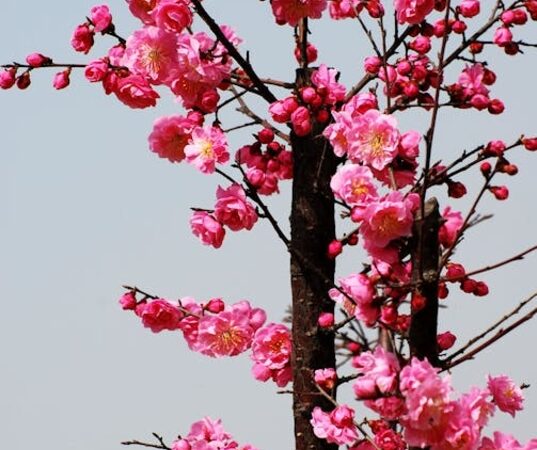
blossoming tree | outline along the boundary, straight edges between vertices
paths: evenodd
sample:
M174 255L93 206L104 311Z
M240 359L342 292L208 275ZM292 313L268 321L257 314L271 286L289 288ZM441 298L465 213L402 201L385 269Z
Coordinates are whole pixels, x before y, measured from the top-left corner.
M153 332L181 332L190 350L212 357L230 357L249 352L254 378L292 392L296 449L402 449L409 447L441 449L537 449L537 439L523 445L506 432L485 433L487 422L497 411L514 415L523 408L522 387L505 375L490 376L484 385L456 396L446 373L468 361L534 316L536 308L514 319L537 295L532 295L488 328L454 350L456 338L451 332L439 333L438 311L454 292L477 296L488 296L489 288L478 276L523 258L537 246L481 268L467 269L455 254L467 231L489 218L478 214L480 203L487 194L501 201L508 199L509 189L497 181L501 176L517 174L517 166L508 160L515 151L537 150L537 138L519 134L509 141L468 142L474 149L438 157L435 137L440 109L472 109L481 114L505 114L502 100L494 97L495 70L482 56L490 47L514 57L536 44L517 38L520 29L537 19L537 0L481 2L477 0L274 0L258 5L272 10L276 24L294 32L296 66L289 71L293 81L275 80L257 72L236 31L212 17L210 0L130 0L127 7L142 24L128 38L119 35L108 6L96 5L74 32L71 44L75 50L88 55L98 37L111 36L117 41L107 54L84 64L60 64L38 52L27 56L25 63L6 64L0 75L0 88L28 88L37 69L58 67L53 83L56 90L68 87L72 70L81 69L89 82L101 84L105 93L134 109L155 107L162 94L178 98L185 112L156 119L148 144L153 153L173 163L190 164L203 174L221 177L214 206L193 209L190 226L203 245L221 248L227 233L253 229L259 220L267 220L289 257L292 302L289 324L268 321L262 306L245 300L230 304L217 297L200 302L188 296L172 301L129 285L119 303ZM324 16L336 21L354 21L371 47L371 55L364 62L362 75L351 88L340 84L338 70L323 64L316 47L312 23ZM219 421L205 418L193 424L188 433L169 444L157 435L155 442L127 441L123 444L178 450L254 448L236 443ZM266 201L287 181L292 183L289 235L274 215ZM339 256L356 245L368 254L361 270L335 280L335 265ZM444 187L451 199L474 195L470 209L462 213L453 205L441 205L431 192ZM399 126L399 117L418 108L429 118L424 129L408 130ZM234 150L227 142L231 132L249 127L255 130L253 138ZM467 170L482 178L481 189L470 195L458 177ZM355 404L338 402L336 392L343 383L352 383ZM234 103L247 122L230 124L225 108ZM355 408L367 411L367 419L356 420ZM336 217L347 232L336 233Z

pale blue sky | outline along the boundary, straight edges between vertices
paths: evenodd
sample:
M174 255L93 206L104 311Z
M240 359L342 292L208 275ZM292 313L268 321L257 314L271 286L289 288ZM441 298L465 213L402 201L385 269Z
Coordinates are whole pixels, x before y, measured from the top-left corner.
M51 86L53 71L40 71L27 92L0 92L1 122L0 203L3 219L0 223L2 313L0 317L0 422L2 426L2 447L21 450L36 444L42 450L120 449L119 441L132 438L149 439L152 431L160 432L169 440L205 415L222 418L227 429L241 442L249 442L264 450L292 448L290 397L277 395L274 385L257 383L251 376L248 357L217 361L190 352L178 334L151 335L134 317L121 311L116 302L123 283L131 283L163 296L176 297L190 295L200 300L219 295L231 302L245 298L268 309L270 320L279 321L290 301L287 256L264 222L248 233L229 234L219 252L200 245L188 230L189 206L211 207L218 178L200 175L192 167L172 165L151 155L145 142L154 118L180 109L168 98L155 110L131 111L75 73L70 89L56 93ZM525 57L513 59L496 52L500 77L493 94L505 99L508 112L499 118L473 112L441 114L436 149L447 161L463 148L472 148L488 137L514 139L520 131L537 134L534 111L537 93L533 87L537 56L529 50ZM536 243L537 212L535 206L537 156L518 150L511 160L520 166L520 176L507 180L512 194L508 202L484 201L482 211L497 217L471 233L461 249L459 259L472 269L503 258ZM5 2L0 20L0 61L23 60L26 54L38 50L60 61L79 62L89 59L70 50L69 41L73 28L82 21L94 2L88 0ZM239 0L206 0L206 7L223 21L236 27L261 74L292 80L291 29L274 26L267 2ZM508 269L482 277L490 283L491 296L479 299L454 293L448 310L442 310L441 332L450 329L464 341L537 289L535 256ZM517 381L537 384L537 367L533 360L537 328L532 322L453 375L454 384L463 390L476 383L483 385L486 373L508 373ZM370 50L355 24L313 24L314 40L320 51L320 61L343 69L342 81L349 85L360 76L360 63ZM494 424L524 441L536 435L537 397L534 389L526 391L528 409L515 420L505 416ZM121 0L109 1L121 34L126 35L138 25ZM428 119L423 113L401 118L402 128L424 130ZM276 215L286 223L288 186L281 197L269 199ZM350 253L342 257L340 275L360 268L360 255ZM248 131L231 139L234 148L248 141ZM466 177L471 187L480 178L475 172ZM99 44L90 57L101 55L107 46ZM468 205L467 199L450 204L462 209Z

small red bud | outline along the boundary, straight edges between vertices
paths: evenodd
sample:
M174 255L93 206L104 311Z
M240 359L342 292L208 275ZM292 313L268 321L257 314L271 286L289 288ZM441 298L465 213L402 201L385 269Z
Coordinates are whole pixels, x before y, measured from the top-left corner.
M460 182L456 182L448 181L448 195L453 198L457 199L462 197L467 194L467 190L464 184Z
M462 291L466 293L473 293L475 290L476 284L477 284L475 280L471 279L467 279L463 280L460 287L461 287Z
M17 78L17 82L16 83L18 88L22 90L23 90L29 87L31 83L30 73L27 71L25 72L24 72Z
M264 128L258 133L257 138L262 144L270 144L274 139L274 133L271 129L267 128Z
M491 186L489 189L492 194L494 195L497 200L505 200L507 199L509 195L509 191L507 187L505 186Z
M489 289L486 283L479 281L481 282L477 282L475 288L473 292L474 295L479 296L484 296L488 295L489 291Z
M342 253L343 247L342 243L338 240L334 240L329 244L328 248L327 253L328 258L333 259L337 257L338 255Z
M214 298L209 300L209 302L205 305L205 309L212 313L217 314L223 311L225 307L225 305L221 298Z
M411 303L412 311L415 312L419 311L425 307L427 299L419 293L418 292L414 292L412 296Z
M537 150L537 137L534 137L530 138L523 138L522 141L523 145L526 150L533 151Z
M480 165L480 169L483 175L486 176L490 175L492 168L490 163L486 161Z
M326 312L324 312L319 315L318 320L318 325L322 328L324 329L332 327L334 324L334 314Z
M437 344L440 351L443 351L447 350L453 346L456 340L456 336L451 333L450 331L437 335Z

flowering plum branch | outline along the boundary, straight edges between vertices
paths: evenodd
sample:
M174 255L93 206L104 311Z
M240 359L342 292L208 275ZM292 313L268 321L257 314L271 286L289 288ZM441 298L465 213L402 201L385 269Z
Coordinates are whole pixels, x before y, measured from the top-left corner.
M75 29L71 43L76 52L89 54L97 34L112 36L117 42L106 55L85 64L59 64L38 52L27 56L26 63L1 65L0 88L28 88L32 70L59 67L53 83L56 90L68 87L71 69L83 69L87 81L101 84L105 93L134 109L154 107L164 92L179 100L186 112L157 118L148 139L150 151L169 162L189 164L206 177L217 173L221 178L212 208L192 208L191 231L205 245L220 249L228 232L251 231L260 219L266 219L289 254L292 304L290 325L268 321L265 311L246 300L229 303L218 297L200 302L189 296L172 301L127 285L119 303L152 332L181 332L189 349L213 358L250 354L253 378L283 388L292 383L293 406L297 450L332 450L344 444L350 450L401 450L420 447L435 450L531 450L537 441L522 445L509 435L497 431L492 438L483 435L491 417L498 411L514 415L524 407L520 387L505 375L489 376L486 385L455 396L449 379L440 373L468 361L537 314L537 307L505 328L500 328L534 298L535 294L449 356L457 337L449 331L439 332L438 312L449 295L448 283L457 284L463 293L481 297L489 294L489 285L472 277L516 262L537 249L537 245L502 261L469 272L454 256L469 229L491 217L477 211L487 192L500 202L509 198L508 186L492 184L502 175L516 176L519 168L509 160L515 149L537 150L537 138L523 136L510 145L499 139L472 146L445 162L436 159L437 133L442 111L470 110L498 115L504 113L504 102L490 94L498 76L480 55L486 47L496 47L511 57L522 53L521 48L537 46L513 34L537 15L537 0L496 1L488 18L479 22L482 4L479 0L277 0L266 2L279 26L292 28L296 63L293 82L261 77L233 28L218 23L201 0L127 0L130 11L143 24L126 39L118 35L107 5L94 6L88 18ZM328 11L331 20L355 20L374 52L364 60L364 76L349 90L341 83L339 70L319 62L311 25ZM132 440L122 443L169 450L199 450L207 448L254 450L250 445L240 446L218 421L207 417L191 425L190 432L169 445L155 433L156 444ZM478 167L483 180L466 215L430 196L433 189L445 185L450 200L467 196L467 187L457 177ZM289 234L263 198L280 193L280 183L292 182ZM337 257L358 245L368 254L363 269L336 279ZM354 408L337 400L337 388L351 381L355 399L375 417L356 422ZM428 123L424 131L402 129L398 116L416 108L427 111ZM256 126L254 135L233 153L229 134ZM230 104L246 122L230 122ZM336 232L337 213L348 231ZM342 377L338 371L351 365L353 373ZM199 18L212 35L197 30ZM263 106L250 107L258 96L264 100Z

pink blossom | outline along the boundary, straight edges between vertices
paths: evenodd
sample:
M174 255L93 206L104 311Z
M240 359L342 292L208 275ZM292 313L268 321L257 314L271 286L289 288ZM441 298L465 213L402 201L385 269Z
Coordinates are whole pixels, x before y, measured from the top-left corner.
M316 19L320 18L327 5L327 0L274 0L271 2L272 6L272 10L278 24L282 25L286 23L293 27L297 25L300 19L307 17Z
M157 26L162 29L169 32L181 33L185 28L191 26L193 18L192 13L189 6L190 4L189 0L160 0L155 9L152 10L151 14Z
M330 185L335 197L343 201L349 206L364 205L378 197L375 185L373 183L373 174L369 168L355 164L346 164L338 169L336 173L332 178Z
M228 189L223 189L219 186L217 190L217 201L215 205L215 216L218 221L224 225L228 226L233 231L238 231L242 229L251 230L258 218L255 208L246 200L246 194L243 188L238 184L232 184Z
M89 63L84 70L84 74L87 80L91 82L96 82L103 81L109 69L109 64L106 59L102 58L102 59L95 60Z
M435 0L395 0L395 8L397 15L398 23L420 24L425 18L434 8Z
M235 356L245 351L251 347L254 334L264 321L265 316L263 310L252 309L250 305L247 301L243 301L226 308L223 312L213 315L204 315L199 321L197 340L197 351L212 357L227 356ZM261 314L263 321L258 320L255 316Z
M132 14L139 19L146 25L153 25L155 20L151 17L151 13L157 4L159 0L126 0L129 6L129 9Z
M218 249L222 244L225 234L225 230L219 222L211 215L204 211L195 211L190 220L190 224L192 231L195 236L199 237L204 245L210 245Z
M382 394L388 394L393 393L397 385L397 377L399 370L399 364L396 357L393 353L388 352L381 347L377 347L374 352L364 352L353 358L352 364L357 370L359 376L353 384L353 389L357 398L362 399L369 399L374 398Z
M164 299L156 299L144 304L139 304L136 310L136 314L142 319L143 327L150 328L152 332L157 333L166 330L175 330L179 328L179 323L183 315L176 305Z
M348 112L338 112L334 111L332 114L335 122L327 126L323 133L324 136L329 140L336 155L342 157L348 152L350 145L350 138L349 134L352 126L352 115Z
M66 70L56 73L53 80L53 86L55 89L60 90L66 88L70 83L70 74L71 70L70 69L66 69Z
M115 93L117 97L121 102L134 109L141 109L156 106L156 101L159 97L158 93L154 91L145 78L139 75L130 75L126 77L118 79Z
M220 128L210 126L205 127L197 127L193 129L190 142L185 146L184 151L186 157L186 161L194 166L203 173L209 174L214 173L216 164L226 163L229 159L228 145L225 135Z
M176 34L165 31L157 27L145 27L136 31L127 39L125 51L122 61L122 65L126 66L133 72L146 78L151 82L155 84L160 84L165 83L174 78L178 66L177 45L177 39Z
M339 279L339 285L345 294L334 288L329 291L329 296L346 310L348 314L353 315L360 320L363 320L368 326L372 326L378 318L380 314L380 310L379 306L373 303L375 291L370 279L366 275L360 274L353 274L345 278Z
M451 207L446 207L442 213L442 217L445 221L441 226L439 232L439 237L441 244L445 247L449 247L454 244L460 230L464 222L461 212L451 211Z
M334 368L328 368L326 369L319 369L315 370L314 375L314 380L319 386L328 391L332 390L337 380L337 374Z
M510 415L514 417L517 411L521 411L523 408L523 402L524 398L521 390L506 374L495 377L488 376L488 387L493 397L495 403L501 411L509 413Z
M185 158L184 149L190 139L192 130L197 125L186 117L178 115L166 116L158 118L154 123L152 132L148 137L150 149L160 157L165 158L172 162L180 162Z
M362 115L354 118L351 131L349 135L350 147L348 151L348 155L353 162L359 162L370 166L378 170L382 170L387 165L394 159L397 153L397 148L399 140L399 133L397 129L397 120L392 116L383 114L376 110L369 110Z
M323 96L324 103L332 105L343 100L345 96L346 89L342 84L338 83L336 79L338 73L337 69L329 68L324 64L321 64L317 70L313 72L311 79L312 83L316 86L317 92L322 94Z
M489 90L484 83L485 70L482 64L477 63L470 66L466 66L462 72L458 79L458 84L463 87L463 94L467 97L471 97L477 95L488 97Z
M285 325L271 323L262 328L259 328L255 333L252 344L252 353L251 357L254 362L252 370L254 377L261 381L266 381L271 377L279 387L285 386L292 378L292 373L290 364L291 352L291 335L290 331Z
M393 191L385 197L367 205L363 212L363 219L360 230L364 240L364 245L368 251L375 248L384 248L393 240L402 237L410 236L413 220L413 214L418 205L418 197L414 194L410 194L406 198L398 191Z
M324 412L320 407L313 408L312 417L310 423L312 424L314 433L318 438L325 439L329 443L334 443L340 445L345 445L354 443L358 437L357 431L354 422L354 410L348 406L343 404L335 408L332 412L328 413Z
M101 32L105 30L110 26L112 22L112 18L111 14L107 5L98 5L100 6L95 6L91 8L90 15L90 19L94 27L94 32Z
M85 23L78 26L77 27L74 32L71 40L71 44L75 51L80 52L87 54L93 45L94 43L94 32L90 29L88 24Z

